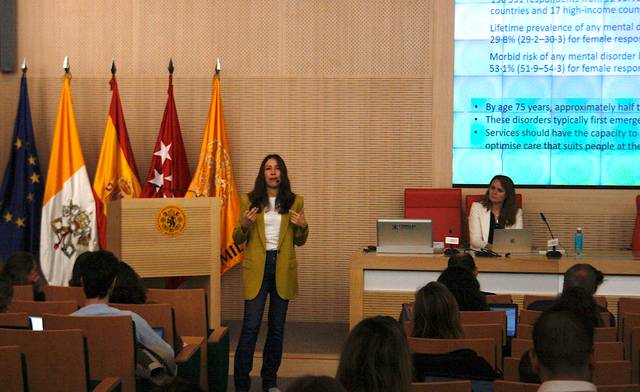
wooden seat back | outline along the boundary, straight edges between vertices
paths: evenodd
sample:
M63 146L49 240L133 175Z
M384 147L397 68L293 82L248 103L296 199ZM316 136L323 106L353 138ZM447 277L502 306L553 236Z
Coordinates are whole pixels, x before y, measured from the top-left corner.
M121 379L123 392L135 392L136 388L135 377L135 329L131 316L125 316L93 317L44 314L43 319L45 329L53 330L80 329L87 341L87 346L90 374L93 379L101 379L109 377L117 377Z
M28 314L25 312L12 312L10 313L0 313L0 327L8 327L17 328L30 329L31 325Z
M599 327L594 329L594 338L596 342L611 342L617 341L617 327ZM532 339L533 329L533 325L525 324L517 324L517 332L516 337L524 339Z
M558 295L534 295L526 294L523 298L523 307L527 310L528 306L537 301L543 300L548 301L546 300L552 301L558 299ZM605 296L593 296L594 299L597 304L607 309L607 300Z
M513 381L497 380L494 383L494 387L493 392L536 392L540 386L540 384L533 384L517 382Z
M640 392L640 385L638 384L629 384L625 385L599 385L598 387L598 391L601 392Z
M163 340L173 347L175 352L179 352L181 348L176 346L175 323L173 309L170 304L124 304L110 303L109 306L123 310L134 312L144 319L153 328L162 328L163 332Z
M498 344L506 345L506 311L460 311L460 320L462 325L491 325L498 324L502 326L502 340Z
M595 342L594 347L594 360L598 362L601 361L619 361L624 359L624 347L622 342Z
M150 303L162 303L169 304L174 308L176 323L176 330L178 335L191 336L207 336L208 326L208 318L206 300L206 294L204 289L177 289L173 290L165 289L148 289L147 294L147 301Z
M533 325L538 318L542 313L541 311L535 311L524 309L520 311L519 323L522 324L526 324Z
M58 314L68 315L74 312L79 308L77 302L73 301L12 301L8 309L9 312L25 312L30 316L37 316L42 317L43 313Z
M82 287L58 286L49 285L44 287L44 291L45 295L47 301L67 301L72 300L77 302L80 307L84 306L86 299L84 292Z
M529 339L515 338L511 340L511 356L514 357L519 358L526 352L533 348L533 340Z
M593 369L592 382L596 385L629 384L631 383L631 362L626 360L618 360L616 361L596 361Z
M23 363L19 346L0 346L0 384L4 392L24 392L24 382Z
M635 328L640 327L640 313L631 312L627 312L623 317L620 317L620 322L619 327L621 332L621 336L623 343L625 347L625 359L631 359L631 331Z
M28 391L86 391L88 387L88 374L86 364L84 340L81 330L47 331L36 331L16 329L0 329L0 345L17 345L24 356L26 365Z
M487 295L485 296L487 304L512 304L513 300L511 294L496 294L494 295Z
M408 337L409 349L414 353L424 353L439 354L446 353L461 349L470 349L474 351L481 357L485 359L494 369L498 369L496 354L496 344L495 340L491 338L479 339L427 339Z
M432 382L412 383L411 385L411 392L471 392L471 382L467 380L463 380L459 381Z
M13 300L28 301L33 301L34 297L33 286L29 284L30 285L13 285Z
M504 380L509 381L514 381L519 382L520 380L519 371L520 357L504 357L503 369L504 367L503 374Z
M491 338L496 342L496 357L498 360L498 367L501 368L500 360L502 357L502 351L504 335L504 326L499 324L465 324L463 326L464 338L468 339Z

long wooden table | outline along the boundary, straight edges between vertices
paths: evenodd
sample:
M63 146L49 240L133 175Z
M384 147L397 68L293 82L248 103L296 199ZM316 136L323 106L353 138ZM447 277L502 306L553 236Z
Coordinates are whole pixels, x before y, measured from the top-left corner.
M558 260L551 260L538 253L514 255L508 258L475 258L479 273L478 278L483 290L498 293L508 293L514 296L528 294L558 294L562 289L563 275L566 270L578 262L590 264L605 273L605 281L598 291L597 295L603 295L613 298L623 296L640 296L640 255L635 255L630 252L587 253L579 257L567 255ZM442 271L447 267L448 257L441 255L411 256L384 255L360 252L352 256L350 267L350 312L349 319L351 328L364 318L378 314L385 314L398 317L401 303L411 301L416 290L428 282L436 280Z

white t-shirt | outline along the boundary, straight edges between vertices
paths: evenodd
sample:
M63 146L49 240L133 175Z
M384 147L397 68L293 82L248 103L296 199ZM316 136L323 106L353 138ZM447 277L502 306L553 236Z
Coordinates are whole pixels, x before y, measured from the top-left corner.
M266 250L277 250L281 221L281 216L276 209L275 206L276 197L269 197L269 209L264 214L265 227L266 245Z

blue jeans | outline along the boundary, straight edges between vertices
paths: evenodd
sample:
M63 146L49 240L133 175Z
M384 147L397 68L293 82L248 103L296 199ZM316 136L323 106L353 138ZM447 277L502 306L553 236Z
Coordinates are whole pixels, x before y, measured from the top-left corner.
M267 298L269 295L268 330L267 337L263 351L263 365L261 370L262 386L265 391L272 387L277 387L277 374L281 361L283 346L284 328L289 301L281 298L277 293L275 275L277 251L267 251L263 281L260 291L254 299L245 301L243 324L235 355L234 372L235 391L249 391L251 383L250 374L252 369L254 352Z

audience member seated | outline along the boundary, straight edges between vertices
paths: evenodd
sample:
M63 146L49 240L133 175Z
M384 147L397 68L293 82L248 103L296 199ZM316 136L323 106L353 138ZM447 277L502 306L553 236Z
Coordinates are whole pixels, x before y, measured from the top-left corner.
M38 301L45 301L44 287L48 284L42 272L38 261L30 252L17 252L6 260L2 272L2 276L8 279L14 285L33 285L34 300Z
M326 376L304 376L296 380L287 388L286 392L347 392L344 388L336 379Z
M143 284L141 279L135 270L124 261L120 261L118 265L118 270L114 289L111 293L109 301L112 303L131 304L145 304L147 301L146 293L147 289Z
M419 290L416 294L413 322L413 331L411 336L421 338L448 339L453 339L462 338L464 334L460 321L457 302L449 290L443 285L437 282L430 282Z
M594 330L588 320L583 319L576 313L569 311L556 311L550 310L544 312L536 322L534 326L533 335L534 348L531 357L532 367L539 375L543 383L537 391L541 392L580 391L597 391L596 387L590 382L592 374L594 338Z
M571 311L578 314L587 321L588 321L592 328L599 327L604 327L602 319L600 317L600 310L593 297L591 294L581 287L573 287L564 290L556 303L549 309L553 311Z
M473 257L470 253L460 253L450 257L448 261L448 267L462 267L467 269L474 274L477 280L478 273L479 273ZM481 291L485 295L495 295L494 293Z
M489 310L484 294L480 290L480 286L478 281L474 274L465 268L461 267L449 267L442 272L437 281L446 286L456 299L460 311L482 311Z
M592 296L595 295L598 288L602 283L604 279L603 273L592 266L588 264L575 264L566 271L564 275L563 292L574 287L581 287ZM540 300L532 303L526 308L529 310L543 311L549 309L557 303L558 299L554 300ZM598 312L609 312L609 326L615 326L615 317L605 308L596 304Z
M406 336L400 324L391 317L382 316L365 319L358 323L351 332L342 349L336 377L348 392L409 392L412 378L410 355Z
M145 320L135 313L114 308L108 306L108 302L115 283L119 261L111 252L103 251L85 252L79 268L79 273L86 299L85 306L72 314L76 316L109 316L128 315L132 317L135 327L136 339L141 348L152 352L160 357L166 370L170 373L169 376L176 376L176 366L174 352L170 345L163 340L150 326ZM142 355L138 354L138 363L141 359Z
M6 278L0 276L0 313L5 313L12 301L13 295L13 287L10 281Z
M519 375L519 381L522 382L536 384L541 384L540 375L532 368L531 357L531 350L528 350L521 356L518 369Z
M419 290L416 294L414 317L413 337L437 339L455 339L462 338L464 333L460 322L457 301L445 286L437 282L430 282ZM469 349L463 349L443 354L431 354L419 353L413 354L413 362L415 374L414 380L418 382L457 379L464 379L488 381L493 381L497 376L491 365L474 351ZM482 387L477 382L473 390L487 390L490 385Z
M491 249L493 241L493 234L495 229L523 229L523 214L522 209L518 208L517 209L515 187L512 180L508 177L503 175L496 175L492 179L484 196L480 202L474 202L471 206L469 214L468 222L470 242L470 247L476 249L486 248Z

